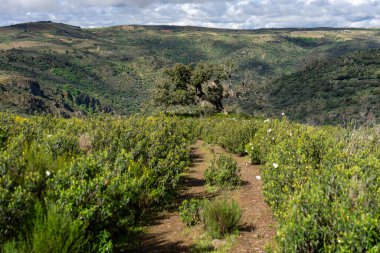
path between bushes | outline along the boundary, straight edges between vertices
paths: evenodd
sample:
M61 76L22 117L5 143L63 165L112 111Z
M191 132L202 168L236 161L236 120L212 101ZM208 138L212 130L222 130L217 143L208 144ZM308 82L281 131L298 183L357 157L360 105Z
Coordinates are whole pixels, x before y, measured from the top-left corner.
M240 188L230 191L225 191L211 194L206 191L204 177L204 172L208 166L212 158L213 152L217 154L230 154L218 146L206 144L202 141L198 141L192 147L192 157L193 165L182 183L183 187L178 198L170 210L164 211L156 218L152 224L147 227L147 231L141 239L136 248L130 252L151 252L155 253L178 252L192 252L195 245L195 240L200 237L203 232L201 224L189 230L180 220L178 212L178 207L184 199L197 198L208 198L214 195L226 195L236 200L243 211L241 225L239 229L239 236L229 252L234 253L238 253L264 252L264 246L272 242L276 232L276 223L273 217L272 211L264 200L262 193L262 181L255 178L260 175L259 167L247 164L248 158L231 155L237 162L241 170L240 176L243 182Z

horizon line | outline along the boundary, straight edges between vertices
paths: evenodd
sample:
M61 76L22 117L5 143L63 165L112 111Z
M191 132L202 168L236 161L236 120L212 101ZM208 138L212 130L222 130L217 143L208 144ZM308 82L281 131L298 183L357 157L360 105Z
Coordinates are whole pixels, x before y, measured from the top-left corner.
M123 26L131 26L154 27L164 27L197 28L209 29L224 30L244 31L265 30L277 30L296 29L300 30L315 29L315 30L320 29L324 29L347 30L363 30L361 29L369 30L373 29L376 30L380 29L380 27L348 27L328 26L292 27L271 27L249 28L236 28L218 27L206 26L186 25L164 24L140 24L136 23L132 24L123 24L104 26L80 26L72 24L60 22L57 22L49 20L42 20L38 21L34 21L19 23L12 24L3 26L0 26L0 28L12 27L13 26L30 24L43 23L61 24L80 28L83 29L94 29L113 28Z

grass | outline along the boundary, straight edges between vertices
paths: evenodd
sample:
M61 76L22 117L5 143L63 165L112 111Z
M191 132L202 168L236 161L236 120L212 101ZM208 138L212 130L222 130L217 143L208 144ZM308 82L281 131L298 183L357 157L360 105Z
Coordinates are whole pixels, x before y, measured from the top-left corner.
M238 205L234 200L230 200L225 197L223 198L218 198L207 203L203 207L202 217L207 233L213 238L219 239L224 237L229 234L236 232L242 215L242 212Z
M238 233L236 232L225 237L224 240L226 242L221 248L217 249L215 249L212 245L213 238L206 234L202 234L196 241L196 245L194 247L190 252L193 253L226 253L230 251L230 250L236 243Z
M49 205L48 207L47 214L44 213L43 208L41 204L37 204L35 208L35 216L31 225L32 227L31 232L26 234L26 240L17 242L12 241L5 244L3 249L5 253L38 252L62 253L69 252L82 252L84 244L85 246L87 241L84 232L86 227L79 221L73 220L68 212L63 211L55 205Z

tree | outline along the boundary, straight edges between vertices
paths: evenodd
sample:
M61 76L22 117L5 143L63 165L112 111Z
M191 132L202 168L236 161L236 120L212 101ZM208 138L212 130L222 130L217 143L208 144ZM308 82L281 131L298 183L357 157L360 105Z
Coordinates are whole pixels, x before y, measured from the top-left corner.
M225 66L225 65L202 62L195 66L182 64L177 64L170 68L164 71L165 78L159 82L155 91L154 100L154 104L157 106L162 106L166 109L178 106L196 106L200 107L208 102L217 113L223 110L223 105L222 101L225 96L225 89L222 84L223 81L228 79L232 74L225 70L229 70L232 69Z

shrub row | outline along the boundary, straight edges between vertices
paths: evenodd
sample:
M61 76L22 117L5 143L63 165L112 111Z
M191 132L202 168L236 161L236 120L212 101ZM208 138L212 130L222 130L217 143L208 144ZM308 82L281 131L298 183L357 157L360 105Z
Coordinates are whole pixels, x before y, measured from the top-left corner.
M241 155L247 154L245 148L245 144L247 144L247 140L249 140L253 137L259 126L260 120L256 119L249 119L245 117L237 115L234 117L220 115L216 116L207 118L203 118L196 120L196 126L194 130L197 135L206 142L211 143L217 144L221 146L231 152Z
M258 131L247 147L252 161L260 161L263 165L264 194L267 200L272 207L279 221L278 240L281 252L378 252L380 240L380 169L379 136L369 131L364 132L350 131L345 129L329 127L314 127L292 123L285 119L266 121Z
M107 117L87 119L62 119L51 117L38 117L24 118L8 114L0 114L0 245L17 239L27 240L26 234L31 233L37 229L35 224L31 224L30 228L25 228L25 224L32 223L36 216L35 206L40 202L43 207L45 215L49 218L49 207L53 202L62 213L69 214L73 224L81 223L85 230L85 236L91 240L86 250L92 249L101 234L109 233L114 236L125 233L136 225L144 214L144 210L169 200L176 190L180 177L190 162L190 143L191 137L188 126L177 118L161 116L157 117L135 117L123 118ZM40 223L45 219L39 219Z
M278 220L279 226L277 238L280 252L380 252L380 133L379 128L354 130L326 126L316 127L289 122L286 118L274 120L242 119L219 117L200 119L198 131L199 136L207 142L218 144L238 154L248 153L250 162L254 164L262 164L262 175L264 183L264 196L273 209Z

